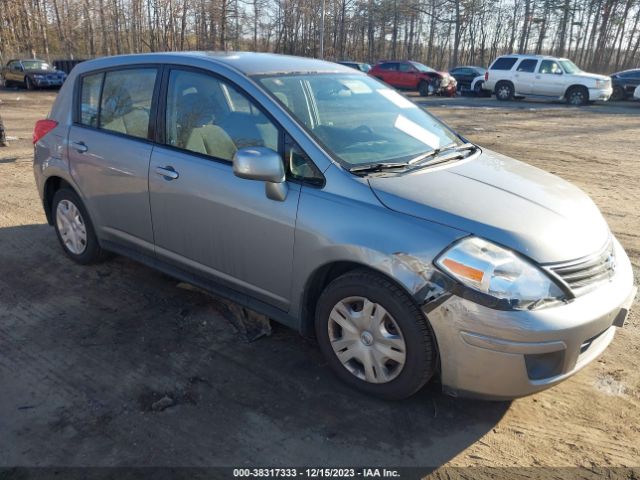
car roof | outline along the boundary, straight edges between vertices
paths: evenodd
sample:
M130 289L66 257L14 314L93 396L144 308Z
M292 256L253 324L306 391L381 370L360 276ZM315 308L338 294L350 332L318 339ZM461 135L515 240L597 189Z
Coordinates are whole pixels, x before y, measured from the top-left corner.
M452 70L458 69L461 68L468 68L475 69L486 70L486 68L485 67L469 65L460 65L462 66L457 66L451 69Z
M498 57L497 58L509 57L512 58L519 58L540 59L563 60L567 60L566 58L562 57L556 57L549 55L522 54L506 54Z
M268 53L240 52L189 51L191 52L170 52L126 55L99 58L81 63L84 71L101 68L146 62L169 63L173 60L193 58L227 66L248 76L266 74L290 73L337 72L353 73L353 69L336 63L310 58Z

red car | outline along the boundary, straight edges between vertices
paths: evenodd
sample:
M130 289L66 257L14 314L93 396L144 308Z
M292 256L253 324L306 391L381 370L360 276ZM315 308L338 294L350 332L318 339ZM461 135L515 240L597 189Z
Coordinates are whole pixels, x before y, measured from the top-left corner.
M399 89L416 90L423 96L438 94L449 96L455 96L457 83L453 77L446 72L439 72L429 67L417 62L409 61L380 61L368 73L368 74L379 79L392 86Z

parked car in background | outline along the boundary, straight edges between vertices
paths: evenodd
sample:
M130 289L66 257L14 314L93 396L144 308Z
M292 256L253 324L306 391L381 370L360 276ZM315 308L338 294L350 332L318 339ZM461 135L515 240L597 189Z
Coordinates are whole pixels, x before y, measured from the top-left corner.
M338 63L363 72L368 73L371 69L371 65L367 63L348 61L340 61Z
M46 62L42 60L34 59L27 59L23 60L15 59L9 61L5 67L0 71L0 84L5 86L20 85L29 90L46 87L60 87L64 82L67 75L63 72L57 70Z
M515 98L534 97L565 100L569 105L584 105L591 101L600 100L604 101L608 100L612 93L611 79L606 76L581 71L570 59L547 56L511 54L499 57L492 63L485 75L484 89L495 93L497 100L511 100Z
M618 72L611 75L611 77L613 92L611 96L611 100L622 100L633 97L636 87L640 85L640 68L638 69L634 69Z
M182 52L105 57L76 65L56 99L47 118L37 122L34 131L34 177L46 216L68 258L83 265L101 260L104 250L117 252L237 302L316 339L331 369L345 382L365 392L385 398L402 398L413 394L437 374L446 393L503 399L531 394L561 382L600 356L624 323L635 295L632 265L593 201L580 189L554 175L470 143L413 102L368 75L327 61L271 54Z
M487 94L486 92L482 87L484 83L484 77L487 69L483 67L471 66L460 66L449 71L449 74L455 78L457 82L457 90L460 92L471 92L477 95Z
M375 64L369 72L369 75L373 76L398 89L416 90L423 96L437 94L451 96L456 94L457 83L454 77L446 72L439 72L429 67L417 62L409 61L382 61Z

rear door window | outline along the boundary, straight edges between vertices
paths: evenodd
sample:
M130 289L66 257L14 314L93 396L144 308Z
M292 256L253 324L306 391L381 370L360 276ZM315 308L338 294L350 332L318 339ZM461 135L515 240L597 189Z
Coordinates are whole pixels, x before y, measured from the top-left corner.
M148 134L153 95L157 73L157 68L140 68L111 71L107 72L105 76L100 108L99 128L139 138L148 138Z
M538 60L532 59L525 59L520 62L520 63L517 68L517 71L520 72L532 73L534 72L538 62Z
M491 70L509 70L513 67L517 60L517 58L513 57L501 57L496 60L491 66Z
M397 70L398 66L398 64L396 63L390 62L386 62L379 65L379 67L380 69L389 71L393 71Z

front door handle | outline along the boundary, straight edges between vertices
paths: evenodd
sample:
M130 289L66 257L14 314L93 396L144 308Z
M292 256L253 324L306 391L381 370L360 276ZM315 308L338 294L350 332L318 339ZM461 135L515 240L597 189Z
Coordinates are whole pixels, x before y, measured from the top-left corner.
M83 142L71 142L71 147L79 153L84 153L88 151L88 149L87 145Z
M178 178L179 176L178 172L175 171L173 167L169 166L165 166L167 167L156 167L155 170L156 174L160 175L161 176L166 180L174 180Z

